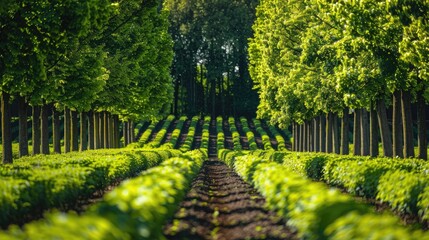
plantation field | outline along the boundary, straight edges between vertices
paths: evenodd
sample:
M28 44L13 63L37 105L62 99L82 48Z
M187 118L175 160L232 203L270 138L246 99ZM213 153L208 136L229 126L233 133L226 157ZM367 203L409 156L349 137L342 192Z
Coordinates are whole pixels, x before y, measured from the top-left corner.
M1 239L50 239L54 238L101 239L304 239L363 239L387 237L391 239L429 239L429 234L422 230L428 228L429 210L429 182L425 175L429 168L429 164L421 160L406 160L345 156L322 153L298 153L287 150L288 141L283 136L289 135L259 120L242 118L193 118L169 116L165 119L142 127L138 140L125 148L98 150L51 155L39 155L20 158L11 165L1 165L2 190L0 223L5 230L0 233ZM87 198L111 185L105 195L78 214L66 211L75 209L83 199ZM52 212L41 217L44 211ZM399 177L404 181L393 181ZM19 224L24 226L20 227L9 224ZM58 208L61 212L51 211Z

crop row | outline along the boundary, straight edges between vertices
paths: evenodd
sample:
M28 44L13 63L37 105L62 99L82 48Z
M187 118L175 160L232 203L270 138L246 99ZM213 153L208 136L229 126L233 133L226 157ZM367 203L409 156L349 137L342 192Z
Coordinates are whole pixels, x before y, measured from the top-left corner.
M209 138L210 134L209 131L211 119L210 116L205 116L204 119L204 121L202 129L202 133L201 144L200 148L204 149L208 149L209 142Z
M82 215L59 213L50 214L44 220L27 224L22 230L17 227L13 227L6 232L0 233L0 239L159 239L163 238L162 233L162 227L167 219L174 213L189 187L192 180L199 171L203 161L207 158L207 152L193 151L179 157L171 158L163 162L158 166L145 171L139 176L123 183L105 196L103 201L95 205Z
M223 118L220 116L219 115L216 119L217 138L217 148L218 150L226 148L225 147L224 145L225 141L225 136L223 130Z
M147 147L153 148L157 148L161 146L161 143L165 136L166 136L168 129L168 128L174 120L176 118L172 115L169 115L165 121L162 125L160 130L157 133L155 137L151 142L147 144Z
M270 125L269 124L268 129L272 134L276 140L278 145L278 146L277 150L282 151L287 150L286 147L285 143L285 139L284 138L274 126Z
M260 193L266 198L267 206L288 220L288 224L296 228L302 238L317 239L429 239L429 236L419 231L413 231L401 225L398 219L390 215L377 215L370 207L359 202L335 189L330 189L323 183L310 181L305 177L296 173L286 166L255 155L241 155L245 153L222 151L221 156L229 166L234 168L243 179L255 186Z
M235 118L231 117L229 117L228 120L229 125L234 147L233 146L234 150L241 150L242 148L240 140L240 135L238 131L237 130L235 123Z
M265 150L273 150L273 147L272 147L270 138L267 132L262 128L261 121L258 119L253 119L253 120L255 127L256 131L261 135L262 143L263 145Z
M256 145L254 134L250 129L246 118L242 117L240 117L240 121L242 125L243 132L245 133L249 144L249 148L250 150L254 150L258 149L257 144Z
M187 151L191 150L195 135L196 128L199 118L198 116L194 116L191 121L187 136L186 137L184 143L180 146L179 150L183 152L187 152Z
M120 150L96 150L83 153L71 153L60 155L55 155L24 157L9 165L0 165L0 210L0 225L5 226L12 222L22 221L23 216L38 214L49 208L61 208L69 206L76 202L79 198L86 198L96 191L102 189L116 181L132 176L141 171L156 165L163 160L178 155L179 151L162 151L124 149Z
M178 141L185 121L186 121L187 117L185 116L181 116L183 117L180 117L171 135L171 138L169 142L164 144L163 146L167 147L172 149L176 147Z
M421 220L425 221L429 220L429 164L423 160L413 159L407 159L375 158L351 156L341 156L332 154L298 153L288 153L286 152L282 158L283 164L293 170L316 180L322 180L333 186L338 186L345 189L350 193L369 198L375 199L390 205L393 210L411 214L418 216Z

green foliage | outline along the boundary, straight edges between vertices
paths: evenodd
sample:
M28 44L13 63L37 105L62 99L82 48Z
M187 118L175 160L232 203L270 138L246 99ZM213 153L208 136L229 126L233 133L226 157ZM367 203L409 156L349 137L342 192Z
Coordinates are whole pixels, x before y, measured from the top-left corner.
M240 121L242 125L243 132L245 133L249 144L249 148L250 150L254 150L258 149L257 145L255 141L254 133L249 129L248 123L246 118L242 117L240 117Z
M11 221L16 221L29 214L37 213L50 208L66 206L74 203L81 197L88 197L95 191L102 189L116 181L132 176L145 169L155 166L163 160L173 156L177 156L178 152L173 150L169 151L136 150L128 149L126 150L114 150L90 151L83 153L74 153L59 155L24 157L17 160L11 165L0 165L0 174L1 182L0 187L3 194L0 199L0 224L5 227Z
M179 150L183 152L187 152L187 151L191 150L194 139L196 128L197 122L199 121L199 117L198 116L194 116L191 120L191 123L185 141L182 146L180 146Z
M242 148L240 140L240 135L238 131L237 130L235 123L235 118L229 116L228 121L232 138L234 146L234 150L241 150Z
M183 125L187 118L186 116L183 116L178 119L176 126L171 135L171 137L170 142L164 144L163 146L167 147L172 149L176 147L178 139L179 139L180 134L182 130Z
M51 239L55 238L82 239L162 239L162 227L166 220L173 214L200 168L203 162L207 157L207 152L195 151L178 157L168 159L158 166L144 172L139 176L123 183L113 191L106 195L103 201L95 205L80 217L73 214L56 213L49 215L47 219L25 225L24 230L14 228L0 234L3 239Z
M274 148L271 146L271 142L270 138L267 133L262 127L261 125L261 121L258 119L253 119L253 121L255 125L256 131L260 134L262 139L262 143L264 147L265 150L271 150Z
M167 133L168 128L171 124L173 120L174 122L175 116L173 115L169 115L161 127L161 128L152 141L146 145L147 147L152 148L156 148L161 146L161 143Z
M225 147L225 143L224 145L225 139L225 138L223 130L223 118L220 116L219 115L216 119L217 138L217 150L224 149Z
M202 135L201 144L200 148L203 149L208 149L209 139L210 136L209 131L210 124L211 120L210 116L205 116L204 119L204 121L202 129Z
M374 214L368 207L355 201L350 197L341 193L337 190L329 189L324 184L310 181L304 177L295 173L286 167L263 158L249 155L232 158L234 160L227 160L227 164L235 169L240 176L247 181L253 184L257 189L266 199L268 207L289 220L289 224L297 228L301 237L307 239L343 239L347 233L352 233L354 238L368 239L378 235L375 239L381 238L387 234L392 239L414 239L425 236L419 231L412 231L401 226L397 219L391 216ZM375 228L366 224L369 222L377 222L379 226L383 226L383 228ZM223 152L222 156L228 158L231 156Z

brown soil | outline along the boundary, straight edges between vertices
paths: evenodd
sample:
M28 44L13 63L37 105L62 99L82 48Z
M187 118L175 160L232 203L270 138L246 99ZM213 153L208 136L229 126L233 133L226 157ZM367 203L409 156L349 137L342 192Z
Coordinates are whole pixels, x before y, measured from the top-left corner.
M165 143L170 142L172 135L172 133L175 129L178 122L178 120L173 120L175 121L172 121L170 125L167 129L167 133L166 134L161 142L161 145Z
M178 149L183 145L186 139L189 132L189 129L191 124L191 120L189 119L187 119L184 123L182 129L181 128L181 133L178 140L176 145L175 148Z
M199 149L201 145L202 139L202 128L204 121L203 119L200 119L197 124L195 131L194 139L193 142L191 150L192 149Z
M163 121L159 121L156 125L152 131L151 136L149 138L147 142L148 143L152 142L155 138L157 134L161 128L165 121L166 120L161 120Z
M174 217L164 228L164 233L167 239L214 239L219 240L228 239L232 240L245 239L297 239L296 233L286 226L284 220L272 212L268 211L263 207L265 202L263 198L248 184L242 180L234 171L230 169L222 162L215 158L211 158L210 160L205 162L199 174L193 182L192 187L185 199L181 204L179 210Z
M232 132L231 134L230 127L228 121L229 120L223 120L223 129L225 141L224 140L224 145L226 149L233 149L234 145L232 137Z

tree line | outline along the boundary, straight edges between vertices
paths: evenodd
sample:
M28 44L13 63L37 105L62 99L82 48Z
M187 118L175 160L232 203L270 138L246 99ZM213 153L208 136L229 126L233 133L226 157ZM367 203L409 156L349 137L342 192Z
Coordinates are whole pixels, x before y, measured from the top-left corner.
M172 74L174 86L174 101L172 107L172 111L176 116L181 114L194 115L200 114L215 117L219 115L232 115L236 116L245 115L253 116L255 113L258 102L257 92L252 90L253 84L248 73L248 40L252 35L252 24L255 18L255 9L259 1L254 0L164 0L164 7L170 11L170 32L174 41L174 57L172 69Z
M429 1L393 0L359 0L353 1L303 0L262 0L257 9L256 20L253 26L254 36L249 42L250 75L257 86L261 101L258 110L258 116L271 119L271 123L278 123L285 127L292 123L293 128L294 150L301 151L319 151L349 154L349 124L353 123L353 154L358 155L366 155L377 156L380 138L384 157L414 157L414 144L413 125L417 123L418 158L427 159L427 136L425 107L428 100L429 38ZM413 119L411 108L413 103L417 109L417 119ZM348 117L353 113L353 120ZM388 119L391 114L392 120Z
M173 43L168 31L168 13L161 8L161 0L137 0L115 1L100 0L80 1L76 0L62 1L43 0L39 1L22 0L24 1L3 1L0 7L0 78L2 125L3 163L12 163L11 114L11 102L17 102L19 107L19 156L28 155L27 120L27 110L31 107L33 154L49 154L49 132L52 132L54 152L61 153L60 125L64 124L64 152L119 146L119 128L123 130L126 144L133 139L132 121L162 117L168 112L173 92L170 70L173 57ZM52 119L53 125L49 126L48 119ZM120 128L120 121L125 123Z

